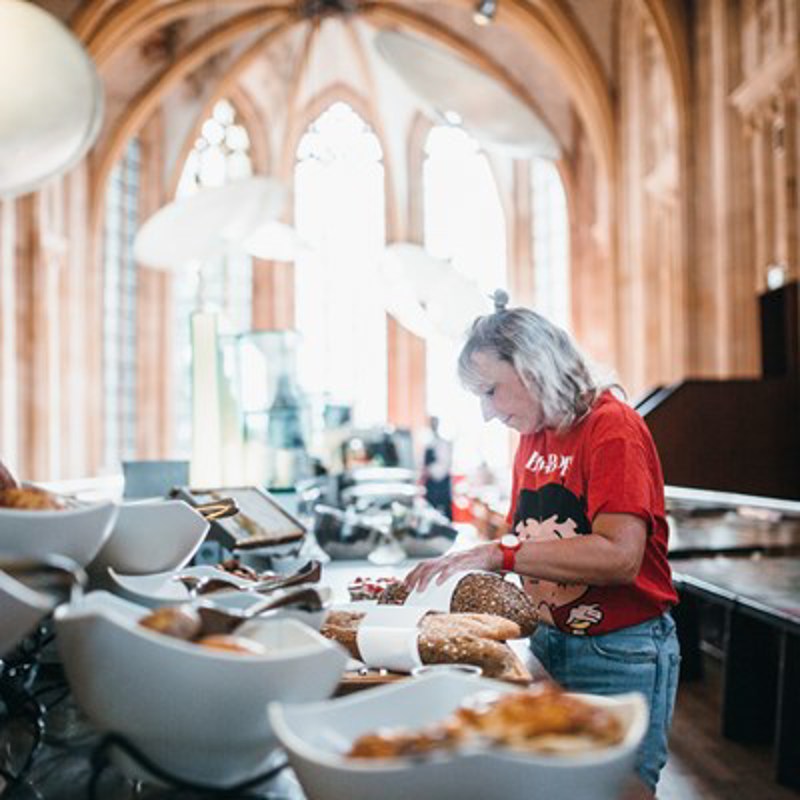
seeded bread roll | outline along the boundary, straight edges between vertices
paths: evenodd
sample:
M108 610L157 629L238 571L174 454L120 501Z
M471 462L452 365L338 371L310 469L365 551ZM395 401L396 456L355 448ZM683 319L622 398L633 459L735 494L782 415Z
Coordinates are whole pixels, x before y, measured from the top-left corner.
M518 625L522 636L527 637L533 633L538 623L538 614L532 602L522 590L498 575L483 573L473 573L464 576L457 585L451 598L450 611L456 613L491 614L512 621ZM409 590L401 583L387 588L378 599L379 604L403 605L409 595Z
M453 614L430 612L419 623L418 649L422 664L464 663L479 666L487 677L500 678L518 678L518 662L504 642L508 639L520 637L519 626L508 620L484 614ZM361 659L357 638L357 629L365 614L357 612L333 611L328 614L321 628L322 634L344 646L354 658Z

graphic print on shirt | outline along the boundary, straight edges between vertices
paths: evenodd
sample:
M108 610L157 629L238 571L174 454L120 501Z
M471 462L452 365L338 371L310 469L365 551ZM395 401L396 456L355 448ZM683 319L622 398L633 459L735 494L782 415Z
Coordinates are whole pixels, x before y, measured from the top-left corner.
M522 489L519 495L514 521L514 529L520 539L540 542L560 540L591 533L591 524L586 514L585 502L559 483L548 483L536 490ZM583 635L591 626L599 624L603 618L603 611L597 603L578 603L592 588L583 584L571 584L526 578L522 580L526 591L534 601L543 621L577 635Z

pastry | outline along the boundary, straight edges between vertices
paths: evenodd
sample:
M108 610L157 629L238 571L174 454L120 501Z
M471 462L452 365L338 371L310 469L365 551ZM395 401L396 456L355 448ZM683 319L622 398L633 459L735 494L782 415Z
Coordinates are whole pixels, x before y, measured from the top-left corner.
M266 654L266 648L257 642L246 638L223 634L215 634L202 637L196 641L196 644L208 648L236 654L262 656Z
M12 486L0 489L0 507L21 510L62 510L66 508L66 504L60 498L45 490L37 487L16 487Z
M157 609L139 620L141 626L172 637L188 641L193 639L201 633L202 621L197 610L187 605L162 607Z
M385 590L400 583L399 579L392 577L383 577L371 578L358 576L348 584L348 589L351 601L375 600L380 598Z
M518 751L560 754L583 752L617 744L623 739L623 729L620 720L609 710L597 707L565 693L556 684L547 684L529 690L480 698L470 706L462 706L441 722L418 731L398 730L380 730L363 735L356 739L347 755L352 758L382 758L420 756L434 751L454 750L463 745L477 745L485 747L506 747Z

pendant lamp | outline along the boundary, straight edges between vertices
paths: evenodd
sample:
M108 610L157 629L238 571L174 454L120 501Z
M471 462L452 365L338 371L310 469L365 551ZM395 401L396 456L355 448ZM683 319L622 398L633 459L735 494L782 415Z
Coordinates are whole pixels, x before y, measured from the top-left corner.
M377 52L423 106L434 116L446 123L459 125L488 149L498 150L516 158L543 157L555 159L561 154L558 142L542 119L524 102L495 79L483 73L451 49L402 31L382 30L374 37Z
M103 109L103 88L91 59L79 41L57 18L32 3L21 0L0 0L0 198L10 198L33 191L49 180L67 171L81 159L95 141L101 125Z

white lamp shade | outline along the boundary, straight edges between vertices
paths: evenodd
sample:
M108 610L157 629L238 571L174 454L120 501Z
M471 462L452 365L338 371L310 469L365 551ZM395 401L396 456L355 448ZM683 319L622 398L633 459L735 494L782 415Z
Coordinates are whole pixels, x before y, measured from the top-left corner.
M13 197L35 190L48 180L68 170L84 156L99 132L103 110L103 88L92 61L76 37L55 17L33 4L19 0L0 0L0 197Z
M378 53L426 108L445 122L459 124L486 147L504 151L513 157L524 158L537 156L555 159L560 156L560 148L553 134L535 112L505 87L464 60L453 51L399 31L383 30L376 35L375 44Z
M282 184L274 178L260 176L242 179L217 187L200 189L196 194L170 202L148 219L137 234L134 247L135 257L138 262L157 268L179 269L190 263L207 259L228 248L242 248L245 241L259 226L279 216L285 203L286 192Z
M258 226L242 243L242 249L249 254L263 260L291 262L295 260L299 252L304 246L294 228L287 224L274 220L270 220Z
M399 322L417 335L427 338L437 335L453 339L461 338L475 318L490 311L488 298L475 283L462 274L449 262L433 257L421 246L410 243L396 243L386 247L380 266L387 311L397 318Z
M386 310L391 315L404 327L416 336L423 338L429 338L435 333L424 308L416 294L411 282L408 278L403 260L387 248L379 263L383 299Z

